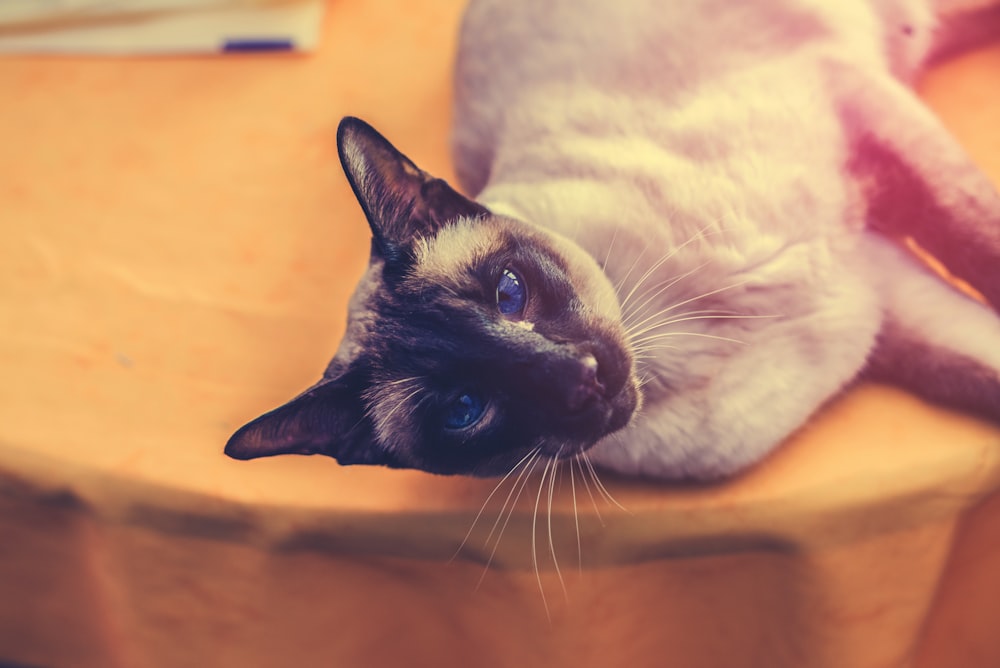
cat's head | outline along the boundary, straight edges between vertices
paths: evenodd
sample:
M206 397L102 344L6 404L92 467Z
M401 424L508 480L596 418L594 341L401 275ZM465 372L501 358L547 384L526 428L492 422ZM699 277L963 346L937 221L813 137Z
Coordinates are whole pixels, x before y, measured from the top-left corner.
M541 456L573 456L629 422L640 400L633 359L626 343L616 293L593 259L572 242L527 223L496 215L418 168L365 122L346 117L338 130L338 148L344 169L373 232L370 266L352 298L346 335L321 381L293 400L245 425L230 438L225 453L240 460L289 453L330 455L343 464L372 464L420 469L441 474L502 475L537 448Z

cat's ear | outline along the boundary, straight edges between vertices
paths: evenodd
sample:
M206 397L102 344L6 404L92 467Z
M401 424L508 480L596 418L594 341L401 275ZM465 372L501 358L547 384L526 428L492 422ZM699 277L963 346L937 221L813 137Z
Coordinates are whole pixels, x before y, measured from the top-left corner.
M337 138L340 160L353 190L366 215L378 250L388 262L403 255L415 238L432 234L443 225L460 217L482 217L489 213L487 209L460 194L444 181L424 172L369 125L357 118L345 117L339 125Z
M235 459L244 460L286 454L324 454L335 458L342 464L376 464L391 465L386 455L378 451L361 405L359 390L346 376L323 381L287 403L253 420L234 433L225 446L225 454Z

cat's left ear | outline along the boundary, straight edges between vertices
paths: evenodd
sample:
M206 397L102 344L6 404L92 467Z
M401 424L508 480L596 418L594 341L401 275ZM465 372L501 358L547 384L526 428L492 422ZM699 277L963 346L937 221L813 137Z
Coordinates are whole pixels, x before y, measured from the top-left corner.
M460 217L481 217L489 214L488 210L457 192L447 183L424 172L368 124L357 118L345 117L339 125L337 139L341 163L354 192L367 217L377 248L388 262L401 257L415 238L432 234L443 225Z
M386 454L378 450L359 398L359 389L352 386L348 375L338 378L325 380L287 403L253 420L234 433L225 446L225 454L235 459L245 460L284 454L322 454L336 458L342 464L370 464L393 465Z

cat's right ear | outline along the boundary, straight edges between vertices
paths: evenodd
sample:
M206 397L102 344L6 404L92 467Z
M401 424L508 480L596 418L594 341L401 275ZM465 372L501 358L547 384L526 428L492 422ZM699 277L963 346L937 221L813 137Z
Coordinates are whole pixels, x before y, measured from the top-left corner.
M488 210L457 192L443 180L434 177L420 169L372 127L360 119L346 116L340 123L337 136L338 150L343 169L371 227L376 248L389 263L406 255L415 238L432 234L444 224L463 216L476 218L488 215Z
M378 451L359 399L359 390L350 380L349 374L338 378L327 379L281 406L253 420L234 433L225 446L225 454L235 459L244 460L286 454L321 454L333 457L343 464L372 464L391 465L387 455Z

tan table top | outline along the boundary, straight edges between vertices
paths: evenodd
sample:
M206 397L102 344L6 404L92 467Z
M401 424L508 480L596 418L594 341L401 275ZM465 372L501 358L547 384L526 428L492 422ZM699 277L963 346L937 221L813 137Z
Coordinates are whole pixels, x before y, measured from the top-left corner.
M345 113L365 117L431 172L450 174L446 145L452 51L460 1L430 3L402 17L379 2L331 4L318 54L122 59L15 57L0 59L0 346L0 472L27 483L27 489L70 492L110 516L154 521L159 512L230 517L229 530L267 541L313 526L362 540L377 534L379 549L399 554L450 552L495 483L361 467L341 468L331 459L286 457L242 463L222 457L221 448L234 427L296 394L317 378L340 337L348 294L366 262L367 226L335 159L335 126ZM697 489L607 479L608 488L633 515L610 510L614 540L594 540L585 557L596 562L638 559L650 539L666 551L722 535L782 534L805 542L830 540L827 519L845 532L869 530L860 517L903 522L908 514L937 513L944 497L961 506L1000 487L1000 427L928 406L889 388L862 387L836 402L767 463L732 483ZM925 95L987 171L1000 179L1000 87L985 85L1000 73L1000 45L935 70L922 87ZM451 517L439 529L438 544L399 517ZM567 534L573 522L568 493L558 494L554 519ZM497 554L498 563L524 564L529 556L516 545ZM590 503L580 503L586 527L596 518Z

